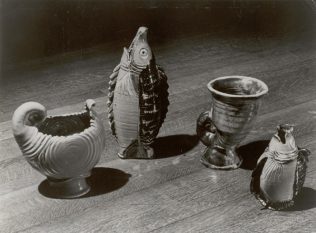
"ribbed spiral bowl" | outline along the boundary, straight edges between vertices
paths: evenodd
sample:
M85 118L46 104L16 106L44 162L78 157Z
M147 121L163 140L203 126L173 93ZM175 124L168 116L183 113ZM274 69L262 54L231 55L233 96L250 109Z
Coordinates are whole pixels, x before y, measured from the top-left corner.
M48 178L51 183L53 188L59 189L58 196L65 197L74 197L83 195L90 190L84 179L90 175L90 171L99 161L105 146L105 133L102 122L101 123L96 114L92 109L88 109L82 112L57 116L51 116L46 118L46 112L44 107L38 103L34 102L29 102L20 106L13 115L13 129L15 138L24 156L30 165ZM29 123L40 117L44 118L36 123ZM22 119L19 126L19 118Z

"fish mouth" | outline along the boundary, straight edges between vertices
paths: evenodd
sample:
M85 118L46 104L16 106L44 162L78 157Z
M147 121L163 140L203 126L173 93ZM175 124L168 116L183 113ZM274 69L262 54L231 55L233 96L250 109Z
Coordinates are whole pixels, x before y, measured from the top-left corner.
M137 32L137 34L147 34L148 30L148 28L143 26L139 27L139 28Z
M136 44L141 41L147 43L147 39L148 29L147 27L142 27L144 26L140 27L139 28L134 39L131 44L129 48L130 51L135 43Z

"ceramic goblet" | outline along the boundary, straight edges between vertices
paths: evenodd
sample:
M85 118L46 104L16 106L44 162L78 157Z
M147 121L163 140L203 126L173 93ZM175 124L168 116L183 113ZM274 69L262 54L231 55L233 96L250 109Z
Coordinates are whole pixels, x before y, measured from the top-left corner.
M227 76L217 78L209 82L207 86L212 96L212 106L210 111L203 112L199 117L197 121L197 134L201 140L207 147L201 158L201 162L208 167L215 169L236 169L241 165L242 161L236 152L236 148L240 142L244 139L249 132L252 126L258 111L261 102L261 98L268 92L268 88L266 84L260 80L254 78L242 76Z

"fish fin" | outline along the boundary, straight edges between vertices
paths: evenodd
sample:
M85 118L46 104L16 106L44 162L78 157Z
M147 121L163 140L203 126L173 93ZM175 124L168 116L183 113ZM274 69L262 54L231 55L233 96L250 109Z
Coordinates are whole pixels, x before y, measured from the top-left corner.
M168 111L169 101L168 99L169 95L169 94L168 90L169 86L167 82L168 78L164 71L162 67L158 66L157 65L160 82L160 86L159 90L160 90L159 96L161 99L161 105L162 105L160 121L160 127L161 127L166 117Z
M142 143L140 141L138 145L137 158L142 159L153 159L154 157L154 149L149 145L145 145Z
M139 137L142 144L147 147L151 145L158 134L160 127L161 107L161 100L159 95L160 89L160 81L157 68L155 64L154 57L148 66L143 70L139 76L139 106L140 110L139 133Z
M113 111L113 107L114 91L116 86L117 78L120 68L120 64L114 68L114 69L110 77L108 92L108 99L107 103L108 109L108 116L110 128L112 132L112 133L116 138L115 128L115 124Z
M292 200L288 200L286 201L278 202L274 203L270 202L267 202L266 207L267 209L279 211L282 210L292 207L294 205L294 201Z
M307 156L306 157L304 153L300 153L299 151L299 154L297 158L297 162L295 174L295 179L293 187L294 191L294 196L297 196L302 189L304 184L306 175L307 167L307 163L308 159Z
M121 147L119 150L118 155L120 158L125 159L135 158L138 152L138 141L136 140L134 140L128 147L124 148Z
M123 159L151 159L154 157L154 153L153 148L148 146L144 146L142 143L137 140L135 140L126 148L121 148L119 152L118 151L118 156Z

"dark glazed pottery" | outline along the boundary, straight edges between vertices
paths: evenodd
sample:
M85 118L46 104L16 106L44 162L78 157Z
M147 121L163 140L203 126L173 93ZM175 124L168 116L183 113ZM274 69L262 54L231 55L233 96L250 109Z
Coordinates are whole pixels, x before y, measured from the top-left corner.
M197 121L197 134L201 140L207 147L201 158L201 162L208 167L215 169L236 169L241 165L242 161L236 152L236 148L241 141L246 137L252 126L258 111L262 97L268 92L268 86L263 82L254 78L242 76L227 76L213 79L207 86L212 96L212 106L210 111L205 112L200 115Z

